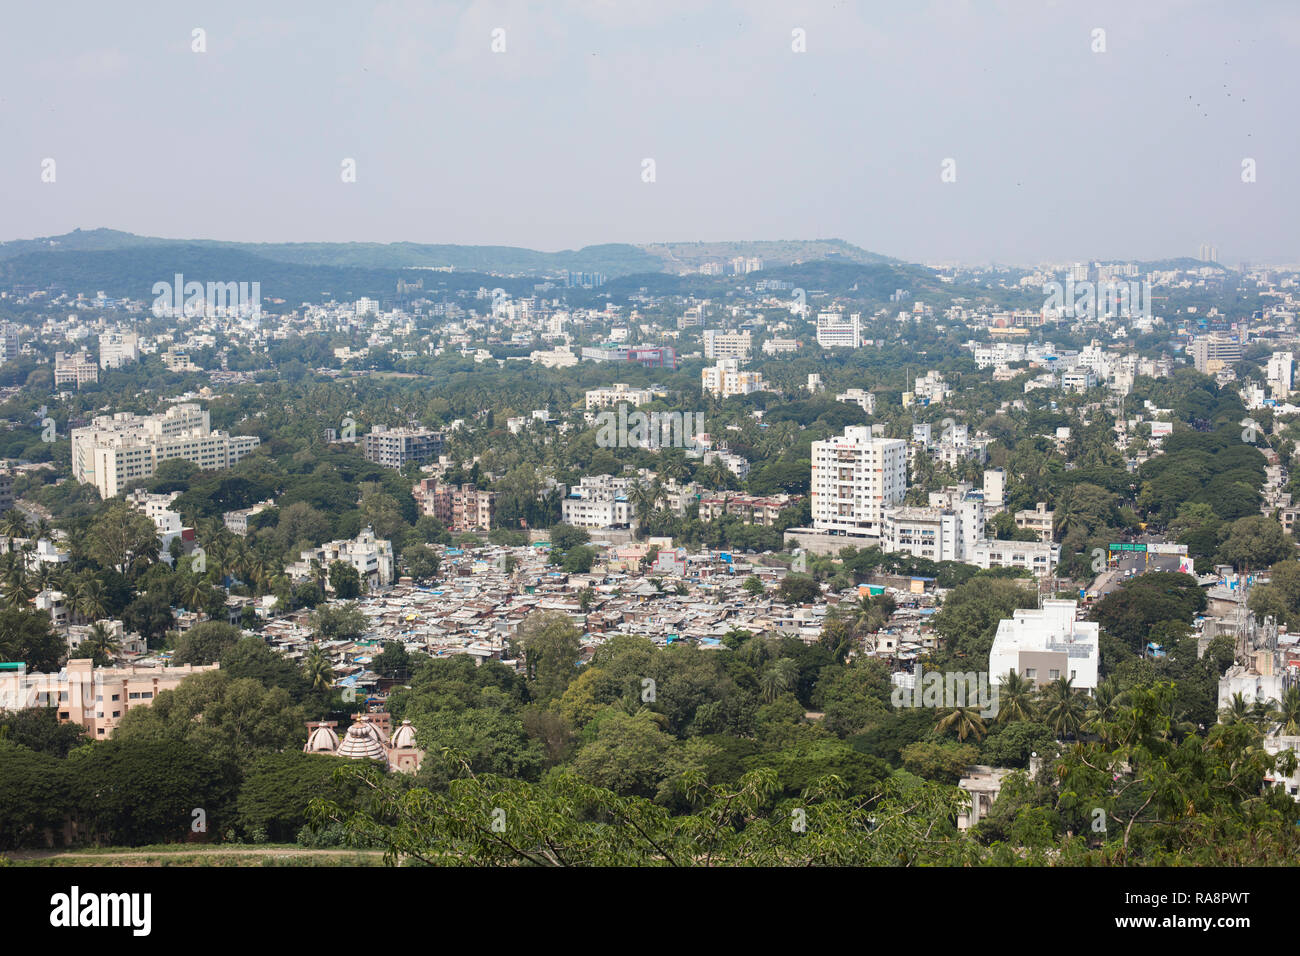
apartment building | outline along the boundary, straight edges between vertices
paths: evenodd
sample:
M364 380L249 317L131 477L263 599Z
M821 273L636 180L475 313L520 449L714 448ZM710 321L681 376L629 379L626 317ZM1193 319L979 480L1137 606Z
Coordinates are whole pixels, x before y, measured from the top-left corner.
M705 368L702 372L702 389L721 398L763 391L766 387L760 372L740 371L737 359L719 359L715 367Z
M20 353L20 326L8 323L0 323L0 364L16 361Z
M929 507L898 507L885 510L881 547L885 552L903 552L931 560L969 562L975 548L985 535L985 507L982 493L967 483L929 494Z
M654 400L655 394L651 388L636 388L624 383L615 383L608 388L594 389L585 392L585 406L586 410L608 408L625 403L637 407L647 404Z
M1040 609L1015 609L1012 618L1000 621L989 656L989 679L996 681L1012 670L1040 686L1062 677L1071 680L1075 689L1094 690L1098 684L1099 646L1099 623L1077 620L1077 601L1048 599Z
M630 527L632 522L632 507L627 497L629 479L617 479L607 475L583 476L578 486L572 488L561 504L563 523L578 527L597 529Z
M1037 533L1040 541L1049 543L1053 540L1054 518L1054 510L1049 510L1044 502L1038 502L1033 510L1025 509L1015 512L1014 517L1016 527L1028 529Z
M1005 470L1001 468L994 468L983 471L983 487L985 506L989 514L1001 511L1005 505L1005 497L1006 479Z
M817 344L823 348L859 348L862 342L861 327L861 317L859 313L853 313L847 319L842 312L829 311L818 314L816 329Z
M55 352L54 383L56 388L68 385L79 387L84 384L97 382L99 367L87 351L83 350L73 353Z
M129 483L151 477L161 461L177 458L188 460L204 470L230 468L260 444L257 436L232 435L211 429L209 412L196 404L182 403L170 407L165 413L145 416L124 413L94 418L90 426L71 430L72 473L80 482L95 484L103 498L115 497Z
M725 515L737 516L746 524L772 526L779 517L781 511L800 500L802 496L792 496L785 494L770 496L752 496L739 493L722 492L700 497L699 502L699 519L711 522Z
M710 360L733 359L743 362L750 360L752 350L751 331L730 331L707 329L702 334L705 358Z
M398 469L411 462L423 463L437 458L446 449L442 433L422 428L399 427L394 428L378 425L363 437L363 454L367 461Z
M772 338L765 341L762 346L762 351L766 354L771 355L796 352L799 348L799 343L797 339L781 338Z
M127 364L138 361L140 353L138 335L133 332L122 333L108 332L99 334L99 364L101 369L118 369Z
M976 544L968 561L983 569L1000 568L1016 568L1028 570L1037 577L1051 576L1055 574L1060 559L1060 545L1052 542L1019 542L991 539L984 539Z
M337 561L349 564L357 570L366 589L372 591L388 585L394 580L394 559L391 541L377 538L371 528L367 527L360 532L355 539L331 541L316 548L309 548L301 552L299 561L286 567L286 572L293 581L313 580L316 575L313 560L327 573L330 566ZM325 585L327 591L333 590L327 579Z
M249 529L249 519L265 511L275 507L275 499L268 499L257 503L249 508L234 510L223 513L223 522L226 528L236 535L245 536Z
M454 485L441 483L433 479L423 479L413 487L412 493L420 513L437 518L448 530L455 532L474 532L491 530L494 515L496 496L494 492L479 489L473 484Z
M885 510L902 504L907 487L907 444L904 440L874 437L870 426L848 426L842 436L811 443L811 507L814 529L835 534L878 537L882 535Z
M71 659L57 674L28 673L24 662L0 664L0 710L16 710L37 707L56 707L58 722L79 724L86 728L86 735L96 739L108 739L127 712L134 708L151 706L159 693L175 689L187 676L218 669L219 664L165 667L137 664L125 666L94 668L92 659Z
M875 394L857 387L835 395L836 401L841 402L855 404L862 408L869 415L875 413Z
M1206 374L1214 375L1225 367L1241 360L1243 355L1243 345L1238 339L1219 335L1209 335L1194 338L1188 347L1188 352L1197 371Z
M1274 399L1284 399L1288 397L1292 389L1293 375L1293 352L1273 352L1268 362L1266 369L1266 379Z

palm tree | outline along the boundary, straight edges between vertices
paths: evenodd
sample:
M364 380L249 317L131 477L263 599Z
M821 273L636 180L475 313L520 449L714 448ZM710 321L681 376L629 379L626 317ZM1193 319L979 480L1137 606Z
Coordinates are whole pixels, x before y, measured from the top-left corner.
M52 538L53 532L53 527L47 518L43 516L39 516L32 531L31 536L35 541Z
M1096 689L1083 726L1085 730L1105 737L1105 726L1116 721L1119 716L1124 697L1117 680L1112 677L1100 683Z
M974 736L978 740L982 740L986 732L985 722L977 707L967 706L957 706L944 711L936 725L936 731L940 733L946 733L951 730L956 730L959 741L963 742L970 736Z
M201 610L204 598L208 595L209 587L200 575L191 574L184 577L177 587L177 596L183 606L191 612Z
M120 650L120 644L113 633L101 622L96 622L92 627L90 633L82 643L83 648L89 650L93 658L111 660Z
M1035 691L1033 682L1019 674L1014 669L999 678L998 709L997 722L1004 723L1032 719L1034 710L1034 697Z
M332 686L335 677L332 664L319 645L313 644L308 650L304 658L303 668L305 675L313 689L324 690Z
M7 537L9 544L9 550L13 551L13 542L15 538L25 538L30 536L30 526L24 514L16 508L11 508L0 519L0 528Z
M1084 705L1079 694L1072 686L1072 679L1060 677L1044 686L1041 704L1041 714L1044 720L1059 737L1075 737L1082 727L1085 713Z
M1279 713L1273 705L1273 701L1257 697L1251 705L1248 717L1249 722L1262 731L1266 730L1270 725L1276 721Z
M1300 686L1291 686L1284 693L1276 714L1279 724L1279 732L1283 735L1292 736L1300 734Z
M20 556L10 553L6 557L3 573L4 595L5 605L10 608L23 608L35 593L28 575L25 563Z
M88 621L95 621L105 617L107 611L105 590L101 582L92 575L87 574L78 584L75 606L75 612L82 619Z
M1250 716L1250 705L1246 701L1242 693L1238 692L1233 694L1228 706L1220 710L1220 719L1222 723L1230 725L1249 722Z
M798 668L796 662L789 658L781 658L764 671L760 679L760 686L765 702L772 703L779 697L793 686L798 675Z

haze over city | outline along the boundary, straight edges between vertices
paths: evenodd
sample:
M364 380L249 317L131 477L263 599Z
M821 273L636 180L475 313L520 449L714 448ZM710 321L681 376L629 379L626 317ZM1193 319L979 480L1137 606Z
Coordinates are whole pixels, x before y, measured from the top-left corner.
M7 9L0 49L0 241L103 226L151 236L255 241L400 241L509 245L555 250L608 242L842 238L866 249L915 262L1017 262L1193 256L1202 242L1218 246L1221 262L1294 262L1300 151L1290 75L1300 48L1300 8L1286 2L919 3L669 3L349 3L323 12L316 3L132 4L72 3L57 17L37 5ZM41 180L46 158L57 161L57 181ZM339 168L354 159L355 182L342 182ZM943 182L941 164L951 158L956 181ZM1255 181L1242 182L1246 159L1255 160ZM642 177L645 159L654 159L654 182Z

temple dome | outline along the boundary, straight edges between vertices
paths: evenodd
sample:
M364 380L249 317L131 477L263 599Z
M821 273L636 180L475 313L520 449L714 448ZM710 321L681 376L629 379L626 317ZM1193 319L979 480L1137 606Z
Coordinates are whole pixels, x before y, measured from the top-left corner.
M387 761L386 749L377 735L377 729L367 721L360 721L351 725L336 752L338 756L354 759L371 759Z
M303 752L314 753L335 753L339 746L339 739L333 728L325 724L320 724L312 728Z
M409 720L404 720L394 733L392 739L392 747L403 749L413 749L416 745L416 734L415 729Z

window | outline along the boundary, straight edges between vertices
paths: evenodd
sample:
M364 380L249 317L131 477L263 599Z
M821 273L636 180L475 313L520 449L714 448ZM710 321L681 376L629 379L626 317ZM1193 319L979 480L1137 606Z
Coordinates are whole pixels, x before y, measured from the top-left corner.
M116 718L120 717L120 711L113 711L112 714L112 718Z
M1025 674L1026 678L1031 680L1036 679L1036 668L1027 668Z
M141 696L144 699L150 699L154 696L152 692L143 692Z
M129 694L129 700L136 700L140 698L140 692L133 692Z
M1060 671L1057 669L1049 669L1049 679L1054 680L1059 679L1060 675Z

